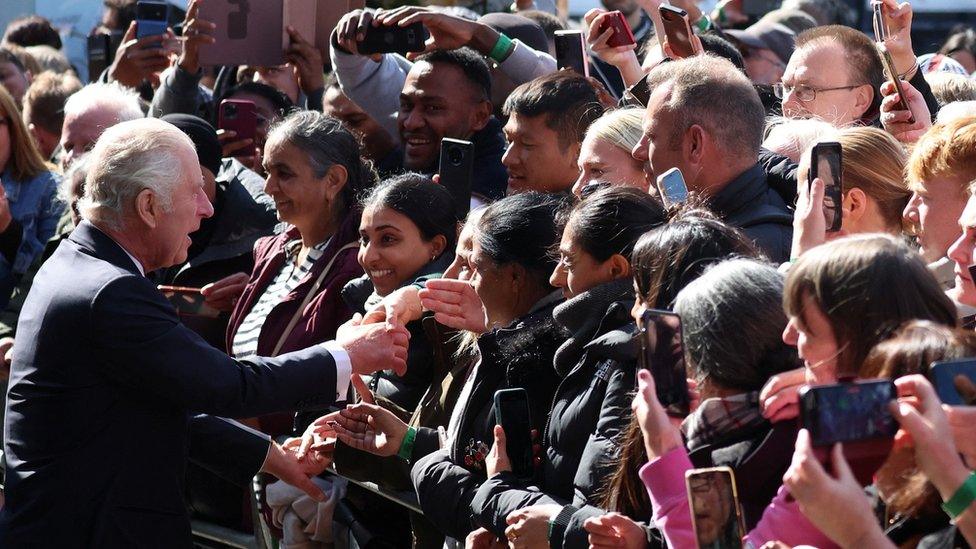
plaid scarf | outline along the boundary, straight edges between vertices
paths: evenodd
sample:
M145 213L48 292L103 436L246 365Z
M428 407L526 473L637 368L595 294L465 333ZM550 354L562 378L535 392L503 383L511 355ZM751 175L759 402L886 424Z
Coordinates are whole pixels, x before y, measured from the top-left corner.
M682 422L681 429L685 437L688 451L690 452L707 445L718 443L740 431L758 428L768 422L762 417L759 407L759 392L755 391L722 398L710 398L701 403L697 409Z

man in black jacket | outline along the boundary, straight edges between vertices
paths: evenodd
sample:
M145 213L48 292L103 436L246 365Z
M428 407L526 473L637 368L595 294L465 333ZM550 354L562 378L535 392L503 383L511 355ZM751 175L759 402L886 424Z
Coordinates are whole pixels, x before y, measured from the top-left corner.
M792 236L792 212L779 194L769 187L767 177L758 161L765 115L759 96L746 76L727 60L707 56L667 63L651 72L648 83L653 90L644 118L644 135L633 152L635 158L649 163L652 178L672 168L680 168L689 191L697 193L722 220L741 229L774 261L782 262L789 259Z

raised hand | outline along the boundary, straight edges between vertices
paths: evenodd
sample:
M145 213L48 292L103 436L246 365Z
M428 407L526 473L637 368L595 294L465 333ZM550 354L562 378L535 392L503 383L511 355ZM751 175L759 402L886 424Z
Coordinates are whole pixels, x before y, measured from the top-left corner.
M198 17L199 5L205 0L191 0L186 13L182 27L183 31L181 53L177 63L184 70L194 74L200 69L199 58L199 46L214 44L216 40L213 35L217 27L214 23Z
M140 39L136 39L136 22L133 21L124 35L112 65L109 69L109 75L111 79L125 86L134 88L140 85L143 81L164 70L169 66L169 51L164 45L175 40L175 36L168 30L165 34L148 36Z
M799 389L806 383L805 370L803 367L774 375L765 383L760 392L760 406L763 416L772 422L794 419L799 416Z
M596 56L605 62L617 68L626 86L632 86L644 75L636 54L636 44L613 47L606 44L615 31L609 26L603 33L597 33L606 20L608 12L600 8L593 8L586 13L584 18L587 28L586 39L590 49Z
M875 0L883 6L884 21L887 27L887 36L883 43L892 57L896 70L901 74L905 74L911 71L917 64L917 59L913 50L911 35L911 26L913 15L911 4L907 2L899 3L895 0Z
M297 70L299 86L306 95L325 88L322 56L319 50L292 27L287 27L291 42L285 53L287 62Z
M407 57L412 59L424 53L439 49L449 50L469 46L485 56L491 51L498 39L499 34L487 25L450 15L431 11L427 8L412 6L406 6L378 13L376 17L377 24L407 26L418 22L423 23L431 35L426 42L424 52L411 52Z
M426 281L426 287L418 293L423 307L435 313L435 319L440 323L451 328L479 333L487 332L488 326L487 314L481 300L471 283L467 281L448 279L435 279Z
M931 126L931 115L923 97L910 83L902 81L901 85L910 111L900 110L898 93L894 83L886 80L879 89L884 97L881 104L881 121L886 131L904 144L914 144ZM909 122L913 115L915 122Z
M246 273L240 272L231 275L215 282L206 285L201 288L201 294L204 296L206 304L215 309L222 311L229 312L233 310L251 277Z
M794 220L794 226L791 258L797 258L807 251L827 241L826 224L823 206L825 190L825 185L822 179L816 178L809 185L806 179L797 181L798 198ZM841 207L840 203L835 207Z
M353 373L368 374L383 370L392 370L400 377L406 373L407 350L410 334L404 327L391 327L386 324L360 324L361 320L358 315L338 328L335 340L349 355Z

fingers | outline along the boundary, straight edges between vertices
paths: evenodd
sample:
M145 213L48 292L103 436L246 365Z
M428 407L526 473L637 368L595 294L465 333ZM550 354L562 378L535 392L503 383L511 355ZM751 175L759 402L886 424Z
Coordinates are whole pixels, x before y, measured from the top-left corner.
M920 375L914 374L896 379L895 383L899 397L915 397L918 402L918 408L923 414L939 407L941 403L932 385L927 379Z
M320 502L325 500L325 494L322 489L317 486L310 478L300 474L296 479L295 486L303 491L315 500Z
M359 374L352 374L350 378L353 386L356 392L359 396L362 402L369 404L374 404L375 402L372 392Z
M834 476L837 480L844 483L857 482L851 469L843 453L843 448L841 444L835 444L832 450L832 456L831 460Z
M506 436L503 427L500 425L496 425L493 430L494 444L493 448L499 457L503 456L507 457Z
M184 21L190 21L196 17L198 13L200 0L191 0L187 8L185 16Z
M584 21L588 27L592 27L598 18L602 22L602 18L601 16L608 12L604 9L600 8L593 8L584 13Z

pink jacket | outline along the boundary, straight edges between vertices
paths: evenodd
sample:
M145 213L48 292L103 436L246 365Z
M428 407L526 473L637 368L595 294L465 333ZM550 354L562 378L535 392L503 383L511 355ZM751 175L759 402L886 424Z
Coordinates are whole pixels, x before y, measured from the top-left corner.
M694 468L684 447L678 447L643 466L639 473L648 491L653 511L652 521L661 530L670 547L683 549L696 547L696 541L685 484L685 472ZM800 510L797 501L787 502L788 491L781 486L776 496L764 512L757 526L746 535L746 540L752 547L760 547L768 541L779 540L790 546L809 545L823 549L839 547L812 525Z

